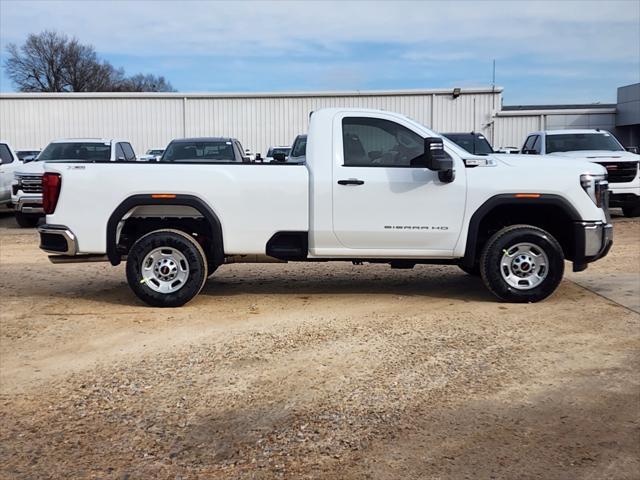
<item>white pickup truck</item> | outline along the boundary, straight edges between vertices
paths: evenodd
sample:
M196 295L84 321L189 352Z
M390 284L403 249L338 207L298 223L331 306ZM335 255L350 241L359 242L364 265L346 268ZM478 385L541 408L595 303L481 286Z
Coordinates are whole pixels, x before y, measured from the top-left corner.
M599 129L577 129L575 130L553 130L534 132L528 135L522 149L522 154L547 155L552 155L559 161L570 159L587 160L604 166L608 173L610 197L610 207L621 207L626 217L640 217L640 155L627 151L610 132Z
M310 119L305 163L277 163L257 164L204 158L194 146L194 157L163 158L157 163L46 163L43 185L47 223L39 228L42 249L56 262L106 260L117 266L125 257L128 284L138 297L152 306L180 306L195 297L209 275L223 264L236 262L341 261L360 263L387 263L396 268L411 268L417 264L454 264L471 273L479 273L489 290L503 301L536 302L553 293L563 276L565 259L572 261L575 272L607 254L612 242L612 228L608 221L606 172L603 166L587 162L559 162L522 156L474 156L403 115L374 110L333 108L314 112ZM205 146L214 153L222 151L219 146Z
M36 161L27 163L15 169L11 189L11 201L14 207L16 221L19 226L27 228L36 226L43 215L42 202L42 176L45 162L69 161L78 162L109 161L114 162L135 161L135 154L129 142L125 140L94 138L82 138L80 139L62 139L51 142L39 155Z

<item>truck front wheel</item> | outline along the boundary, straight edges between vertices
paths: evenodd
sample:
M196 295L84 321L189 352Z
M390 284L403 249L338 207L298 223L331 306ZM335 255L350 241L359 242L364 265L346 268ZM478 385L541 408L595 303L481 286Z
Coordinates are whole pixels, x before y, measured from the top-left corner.
M143 236L134 243L127 256L126 273L129 286L140 299L151 306L160 307L177 307L185 304L200 292L207 278L207 261L205 253L195 239L182 231L170 229L161 229L149 233Z
M530 225L516 225L504 228L493 235L485 246L480 261L481 276L488 289L501 300L517 303L536 302L544 299L553 293L561 281L564 271L564 255L561 247L555 238L544 230Z

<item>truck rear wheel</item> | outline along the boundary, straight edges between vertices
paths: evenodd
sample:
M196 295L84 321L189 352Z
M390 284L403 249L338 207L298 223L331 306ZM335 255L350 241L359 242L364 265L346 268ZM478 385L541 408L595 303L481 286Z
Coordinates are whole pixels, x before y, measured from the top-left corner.
M553 293L561 281L564 271L564 256L561 246L551 234L537 227L526 225L517 225L504 228L493 235L484 247L480 262L481 276L488 289L501 300L517 303L536 302L544 299Z
M195 239L182 231L170 229L161 229L149 233L143 236L134 243L127 256L126 273L129 286L140 299L151 306L160 307L177 307L185 304L198 294L204 285L207 278L207 261L205 253Z
M16 221L20 227L25 228L32 228L36 227L39 221L40 217L39 215L30 214L26 214L19 212L15 212L15 217Z

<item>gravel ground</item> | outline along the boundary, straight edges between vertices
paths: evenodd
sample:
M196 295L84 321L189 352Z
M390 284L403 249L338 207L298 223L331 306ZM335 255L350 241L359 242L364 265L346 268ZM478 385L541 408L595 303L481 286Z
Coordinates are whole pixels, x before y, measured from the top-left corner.
M9 478L185 479L190 478L452 478L637 479L640 475L640 314L567 280L549 300L533 306L496 303L479 281L450 266L419 266L412 270L392 270L384 266L331 264L238 265L221 268L195 300L181 309L164 310L144 307L127 288L123 268L99 264L52 265L38 249L35 231L15 229L11 217L0 221L0 383L0 477ZM630 293L640 283L640 222L618 219L615 226L616 243L609 258L588 268L589 277L627 275Z

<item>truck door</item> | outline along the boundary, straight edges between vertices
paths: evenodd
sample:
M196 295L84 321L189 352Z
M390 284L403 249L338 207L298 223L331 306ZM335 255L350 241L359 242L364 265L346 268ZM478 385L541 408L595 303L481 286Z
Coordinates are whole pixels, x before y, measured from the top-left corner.
M416 160L424 152L424 135L416 132L411 122L403 123L397 116L369 115L356 116L346 115L336 117L334 127L333 200L333 223L334 233L339 242L348 249L407 250L433 251L434 255L444 255L453 250L461 230L466 197L465 172L461 158L454 157L456 177L452 183L444 183L438 180L438 173L416 165Z

